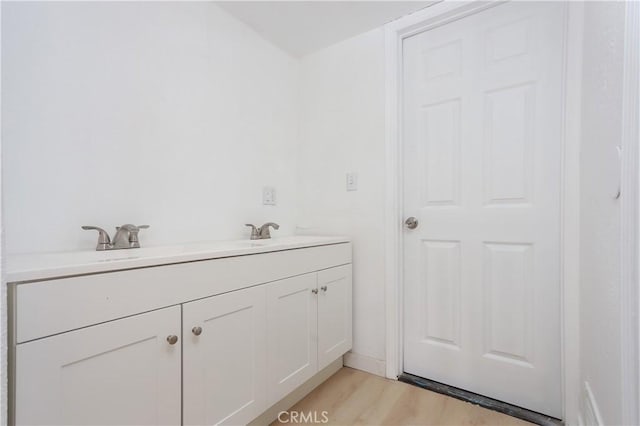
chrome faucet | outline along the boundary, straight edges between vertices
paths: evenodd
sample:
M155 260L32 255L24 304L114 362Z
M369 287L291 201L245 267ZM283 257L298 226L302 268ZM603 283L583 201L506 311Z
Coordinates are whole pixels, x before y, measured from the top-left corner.
M116 228L116 232L112 242L107 232L102 228L94 226L82 226L82 229L87 230L95 230L99 233L96 251L101 251L121 249L140 248L140 245L138 235L140 230L149 228L149 225L143 225L137 226L130 224L126 224Z
M265 239L271 239L270 231L270 227L272 227L276 230L279 229L279 225L273 222L269 222L264 224L260 227L256 227L255 225L251 224L246 224L244 225L252 228L250 239L252 240Z

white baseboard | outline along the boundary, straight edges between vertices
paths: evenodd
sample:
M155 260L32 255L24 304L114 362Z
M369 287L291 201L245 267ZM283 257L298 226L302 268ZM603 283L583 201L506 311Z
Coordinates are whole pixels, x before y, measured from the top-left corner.
M385 361L376 359L368 356L355 353L351 352L347 352L344 356L344 365L348 367L364 371L378 376L385 377L385 370L386 368Z
M593 393L588 382L584 382L584 386L581 397L580 404L579 422L581 426L600 426L604 425Z

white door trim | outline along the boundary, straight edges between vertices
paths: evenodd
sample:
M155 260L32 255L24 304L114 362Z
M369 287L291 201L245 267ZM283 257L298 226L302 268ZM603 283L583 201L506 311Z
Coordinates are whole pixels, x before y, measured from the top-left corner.
M402 43L404 39L413 35L498 5L501 2L467 2L443 1L390 23L385 26L386 70L386 132L385 277L386 353L386 377L395 379L403 372L402 311L403 307L402 246L402 160L401 95ZM564 47L565 54L564 81L565 102L563 106L565 121L563 128L562 188L561 215L561 312L562 330L563 418L568 425L577 423L579 387L579 294L579 147L580 142L582 37L583 7L581 3L569 2L566 9Z
M639 141L640 137L640 84L639 80L640 70L640 2L627 2L625 16L623 97L622 147L621 209L621 284L622 378L622 424L640 424L640 346L640 297L638 264L640 254L638 246L640 199L640 176L638 172L640 161Z

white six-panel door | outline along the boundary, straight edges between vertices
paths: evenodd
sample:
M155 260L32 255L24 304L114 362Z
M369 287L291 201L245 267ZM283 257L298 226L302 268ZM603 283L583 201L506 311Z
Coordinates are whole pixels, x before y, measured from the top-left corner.
M16 425L181 425L181 373L180 306L175 306L18 345L16 349ZM167 336L176 336L173 345L167 341Z
M560 327L560 211L563 85L562 54L564 3L511 3L500 5L406 39L403 48L403 74L404 214L418 218L418 228L404 232L404 371L458 387L560 418L561 414Z
M267 370L265 353L267 349L266 302L266 286L258 286L187 303L183 307L183 405L184 425L240 425L250 422L267 408L266 378Z

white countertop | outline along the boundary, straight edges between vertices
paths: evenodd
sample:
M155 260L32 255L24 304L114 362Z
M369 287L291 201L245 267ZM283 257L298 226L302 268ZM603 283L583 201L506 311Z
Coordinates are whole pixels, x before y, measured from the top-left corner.
M74 252L39 254L9 255L6 259L6 282L18 282L40 280L68 276L128 269L177 263L262 253L350 242L349 238L343 237L311 236L293 236L264 240L242 240L205 242L168 246L106 251L99 252L90 250Z

